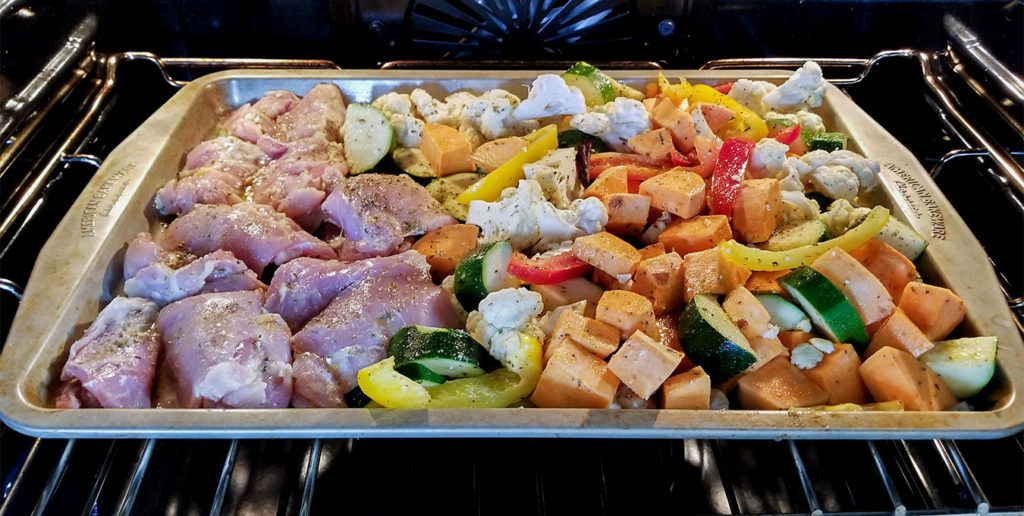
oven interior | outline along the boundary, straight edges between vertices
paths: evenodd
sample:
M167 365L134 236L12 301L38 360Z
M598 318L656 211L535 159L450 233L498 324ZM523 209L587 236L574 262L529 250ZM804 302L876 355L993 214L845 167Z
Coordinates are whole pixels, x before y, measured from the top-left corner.
M0 4L0 86L0 202L0 340L5 337L37 252L109 151L177 89L178 83L218 69L260 67L430 68L495 67L563 68L566 61L589 59L613 68L789 67L809 56L828 64L825 74L917 155L985 247L1019 323L1024 314L1023 84L1024 8L1020 2L649 1L633 0L462 0L267 2L160 0L145 2L39 2L11 0ZM641 514L667 510L688 513L1014 513L1024 510L1024 433L997 440L835 441L374 439L336 440L59 440L30 438L0 425L0 514L183 514L257 513L404 514L408 513Z

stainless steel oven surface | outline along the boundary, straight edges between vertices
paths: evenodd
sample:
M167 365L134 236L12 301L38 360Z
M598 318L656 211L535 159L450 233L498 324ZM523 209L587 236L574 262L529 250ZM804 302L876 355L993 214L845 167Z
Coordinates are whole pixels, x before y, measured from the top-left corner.
M896 139L947 199L977 240L995 273L991 289L1020 332L1024 292L1023 107L1021 6L1020 2L842 3L647 2L642 0L571 0L535 3L446 0L242 4L164 0L120 4L15 0L0 3L0 201L0 338L6 340L31 269L48 258L39 251L89 182L119 159L113 149L187 83L220 69L384 69L432 78L456 69L562 69L579 58L645 78L653 69L707 69L709 75L739 74L732 69L790 69L813 57L822 63L832 84ZM632 440L501 438L427 438L414 432L400 439L330 438L189 440L121 438L117 433L94 439L35 438L0 425L0 515L82 513L379 514L434 513L641 514L664 511L707 514L820 513L924 514L969 513L1017 514L1024 510L1024 440L1021 433L992 440L962 428L956 439L888 440L729 440L689 437ZM33 312L52 309L28 300Z

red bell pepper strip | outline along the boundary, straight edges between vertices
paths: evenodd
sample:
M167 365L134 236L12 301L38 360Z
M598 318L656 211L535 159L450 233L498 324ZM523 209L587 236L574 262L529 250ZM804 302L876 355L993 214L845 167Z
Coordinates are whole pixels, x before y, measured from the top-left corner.
M603 153L595 153L590 156L589 169L590 178L594 179L600 175L604 170L613 166L628 165L632 167L641 167L659 169L663 171L673 168L669 162L650 159L637 154L633 154L613 152L605 152Z
M681 153L676 149L672 149L670 152L671 161L673 166L680 167L691 167L700 164L695 150L685 155Z
M512 256L507 269L508 273L526 283L540 285L553 284L587 275L591 272L592 266L581 260L571 253L566 253L547 258L527 258L524 254L517 252Z
M798 123L783 130L778 134L774 138L781 143L788 145L791 145L796 139L800 137L801 129L801 124Z
M735 83L733 82L728 82L713 86L714 89L724 94L728 95Z
M735 202L737 192L750 156L755 145L753 141L743 138L730 138L723 143L712 177L709 203L712 213L730 216Z

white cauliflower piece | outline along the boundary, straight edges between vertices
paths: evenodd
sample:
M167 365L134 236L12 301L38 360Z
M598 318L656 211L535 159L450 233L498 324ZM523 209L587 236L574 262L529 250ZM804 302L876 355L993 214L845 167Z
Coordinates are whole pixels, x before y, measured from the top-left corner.
M414 89L409 98L419 114L426 122L447 125L456 128L465 135L475 147L487 140L491 140L507 136L522 135L539 128L539 123L535 121L517 121L512 116L513 109L521 103L518 97L504 90L498 89L490 90L479 96L463 91L454 93L446 97L444 101L437 100L421 89Z
M822 118L818 115L805 109L801 109L794 115L796 118L796 122L801 124L801 129L814 133L824 132L826 129Z
M735 82L728 95L740 104L763 117L768 111L763 101L764 97L773 91L778 88L774 84L764 81L754 81L746 79L741 79Z
M702 110L698 109L692 109L690 112L696 135L713 140L718 139L703 115Z
M396 134L398 146L403 147L419 147L424 124L422 120L415 117L412 111L412 103L409 95L390 92L374 100L371 104L382 111L388 118Z
M629 152L627 144L628 139L652 129L648 112L641 102L623 97L619 97L613 101L600 106L596 106L584 113L573 115L570 121L570 126L580 131L600 138L617 152Z
M820 66L812 61L807 61L802 67L795 72L790 78L777 88L763 96L762 101L765 107L772 110L782 112L791 112L806 108L820 107L826 91L826 84Z
M551 151L538 161L524 165L523 170L526 178L538 181L546 197L559 209L569 209L572 201L582 196L584 189L580 182L576 167L576 148L559 148Z
M642 243L649 245L656 243L661 233L665 231L672 220L670 212L663 211L659 217L652 223L648 226L641 236Z
M782 167L775 177L779 180L781 190L786 191L804 192L804 188L802 180L803 176L811 171L810 167L793 157L787 157Z
M808 220L814 220L820 217L820 208L817 202L808 198L802 191L786 190L782 191L783 224L798 222Z
M825 357L821 350L809 343L805 342L798 345L792 349L790 359L791 363L800 369L805 370L813 368Z
M829 163L846 167L853 171L857 176L860 182L861 191L865 191L873 189L877 184L877 176L880 172L880 165L877 160L870 159L866 158L855 152L847 150L836 150L829 153Z
M464 123L474 125L486 139L490 140L518 134L514 127L516 122L512 115L514 109L519 103L519 98L504 90L496 90L486 92L478 98L466 104L460 113L460 120Z
M561 210L545 199L540 185L536 180L525 179L520 181L516 189L508 188L502 194L502 198L495 202L471 201L468 210L467 223L482 227L479 240L481 244L508 239L516 249L534 248L540 252L559 247L562 243L580 236L600 231L607 222L608 216L604 203L595 198L577 199L570 204L569 209Z
M575 303L559 306L541 316L537 324L538 328L544 333L544 340L547 340L553 333L555 324L562 313L567 310L574 312L580 315L584 315L587 301L582 300Z
M801 162L805 164L809 167L804 174L808 173L821 166L827 165L829 162L829 152L822 150L816 150L808 152L799 158Z
M778 177L786 165L787 159L786 153L789 151L789 146L778 141L773 138L764 138L756 143L748 163L747 172L753 178Z
M518 120L525 120L542 118L560 115L573 115L583 113L587 110L582 90L573 86L568 86L560 76L552 74L541 74L533 82L529 91L528 98L520 103L513 111L513 117Z
M855 207L848 201L843 198L832 203L824 214L822 214L821 219L825 224L831 236L834 237L840 236L853 227L870 212L870 209L865 207Z
M522 288L508 288L491 293L480 302L478 309L470 313L466 326L467 330L490 354L504 365L518 352L520 346L519 333L522 332L543 338L543 334L534 323L534 319L543 312L543 299L538 293Z
M852 200L856 197L859 187L859 181L857 175L851 170L845 166L829 164L816 168L810 175L810 182L817 191L833 199L841 199Z
M824 354L829 354L835 351L835 347L834 343L828 340L816 337L809 339L808 343L813 346Z
M417 88L412 91L409 96L412 104L415 106L417 112L426 122L440 124L456 126L456 119L450 111L450 108L447 103L434 98L423 89Z

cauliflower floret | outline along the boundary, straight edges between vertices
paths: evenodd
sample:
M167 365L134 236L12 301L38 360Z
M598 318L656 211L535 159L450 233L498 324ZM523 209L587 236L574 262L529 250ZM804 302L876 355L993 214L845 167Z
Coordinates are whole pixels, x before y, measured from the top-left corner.
M523 332L543 339L543 334L534 323L534 319L543 312L543 298L537 293L524 288L508 288L491 293L480 302L478 309L470 313L466 325L467 331L495 358L504 364L517 353L520 345L519 332Z
M802 191L786 190L782 191L783 224L817 219L820 215L820 208L817 202L808 198Z
M740 104L763 117L768 110L764 104L763 99L766 95L775 90L777 86L771 83L764 81L754 81L746 79L741 79L735 82L728 95Z
M813 133L824 132L826 129L822 118L818 115L805 109L800 109L795 115L797 122L801 124L801 129Z
M374 100L371 104L383 112L388 118L395 131L398 145L402 147L419 147L424 123L412 114L412 103L409 95L390 92Z
M661 233L665 231L672 220L670 212L663 211L655 221L649 225L641 236L642 243L649 245L656 243Z
M800 161L804 163L809 167L805 173L807 173L821 166L828 164L829 160L829 152L822 150L814 150L807 153L800 157Z
M784 164L775 177L780 181L780 188L785 191L803 192L804 188L802 180L803 176L811 171L810 167L793 157L787 157Z
M749 160L749 165L747 169L747 173L754 178L775 177L779 175L783 170L786 164L787 160L786 154L789 150L789 146L772 138L764 138L756 143Z
M826 91L826 86L820 66L812 61L807 61L802 67L795 72L790 78L777 88L764 95L762 100L766 108L781 112L791 112L806 108L820 107Z
M553 334L555 324L562 313L567 310L574 312L580 315L584 315L587 302L585 299L572 304L559 306L550 311L546 312L537 322L537 326L544 333L545 341Z
M568 86L560 76L552 74L543 74L538 76L531 85L527 99L523 101L513 111L514 119L523 120L535 119L559 115L574 115L586 112L586 106L583 94L579 88Z
M584 189L579 180L576 168L576 148L560 148L551 151L538 161L524 165L523 168L526 178L535 180L539 183L546 197L559 209L569 209L572 201L580 197L583 193Z
M808 339L810 340L807 342L813 346L824 354L829 354L835 351L835 347L834 343L828 340L820 338L815 338Z
M852 151L846 150L839 150L829 153L829 159L830 164L845 166L854 172L859 179L862 191L872 190L877 184L877 176L880 172L880 164L875 160L866 158Z
M627 144L628 139L651 129L651 125L648 112L641 102L623 97L619 97L613 101L600 106L596 106L584 113L573 115L570 120L570 126L580 131L600 138L612 148L621 152L629 152Z
M823 352L810 343L805 342L798 345L792 349L790 359L791 363L795 366L800 369L806 370L814 368L824 357Z
M414 105L418 114L427 122L454 126L456 121L447 103L434 98L424 90L417 88L412 91L409 96L412 104Z
M469 139L475 147L487 140L491 140L507 136L521 135L540 128L537 121L516 121L512 116L513 109L521 103L518 97L504 90L498 89L490 90L479 96L463 91L454 93L446 97L444 101L437 100L421 89L415 89L410 95L410 99L417 112L426 122L447 125L456 128Z
M704 116L702 110L698 109L695 109L690 112L696 135L706 138L714 140L718 139L717 135L715 135L713 130L711 129Z
M502 198L496 202L470 201L467 222L481 227L479 242L482 244L501 240L509 240L516 249L527 249L532 247L539 252L558 247L564 242L586 234L590 234L600 231L608 221L607 209L599 199L591 198L574 200L566 210L560 210L544 198L542 189L537 181L526 179L520 181L516 189L509 188L502 192Z
M816 168L810 175L810 182L817 191L833 199L841 199L852 200L856 197L859 187L859 181L857 175L851 170L845 166L829 164Z
M848 201L843 198L832 203L826 212L821 216L821 220L825 223L830 235L834 237L840 236L853 227L870 212L870 209L865 207L855 207Z

